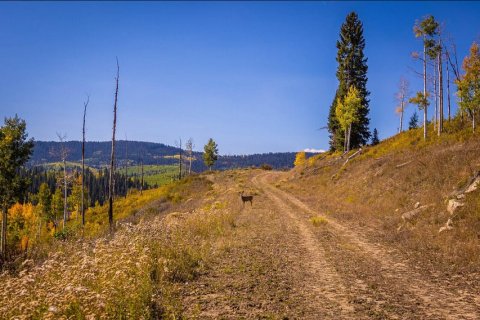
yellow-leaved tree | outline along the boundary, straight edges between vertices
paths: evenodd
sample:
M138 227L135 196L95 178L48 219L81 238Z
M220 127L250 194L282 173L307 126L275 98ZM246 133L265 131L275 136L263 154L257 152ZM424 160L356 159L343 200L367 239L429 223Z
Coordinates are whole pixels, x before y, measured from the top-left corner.
M344 146L344 151L350 151L350 141L352 125L353 124L359 121L359 114L358 112L361 107L361 100L358 89L354 86L350 86L347 94L343 100L340 98L337 99L336 114L341 127L345 133Z
M295 161L294 162L294 166L296 167L304 165L306 161L306 153L302 151L303 152L298 152L296 155Z
M465 58L463 62L462 67L466 73L457 82L459 102L460 108L469 115L472 120L472 128L475 133L475 118L480 109L480 57L478 44L474 42L470 49L470 55Z
M8 228L8 238L13 250L18 250L25 253L33 243L39 230L39 227L41 219L39 213L31 203L24 204L16 203L9 209L8 214L9 223Z

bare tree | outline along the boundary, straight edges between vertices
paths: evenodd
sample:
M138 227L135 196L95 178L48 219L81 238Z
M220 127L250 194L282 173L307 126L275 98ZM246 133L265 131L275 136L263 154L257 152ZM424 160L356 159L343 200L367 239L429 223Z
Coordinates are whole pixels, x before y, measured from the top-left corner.
M143 154L143 150L138 152L138 157L141 169L141 175L140 190L140 194L143 194L144 176L144 167Z
M57 136L60 142L60 154L63 165L63 177L64 195L63 222L62 229L66 228L65 227L68 216L67 207L67 182L66 163L66 159L68 155L68 151L64 143L66 138L66 134L61 134L57 132Z
M409 89L409 82L403 77L401 77L399 84L399 89L396 95L396 99L398 103L396 108L396 112L400 115L400 118L399 133L403 131L403 123L404 111L406 107L408 104L409 94L410 96Z
M438 50L439 50L437 59L438 59L437 65L438 67L438 73L439 93L438 91L439 97L439 104L438 125L438 135L442 135L441 134L443 130L444 107L443 74L443 59L442 61L443 50L442 41L440 37L439 41Z
M449 54L447 50L445 48L446 60L447 58L446 65L447 83L447 105L448 119L450 122L451 118L451 101L450 84L450 80L449 61L448 63L449 58Z
M182 177L182 161L183 163L182 155L183 151L182 147L182 141L180 137L178 142L177 140L175 143L175 144L179 149L179 168L178 179L180 180Z
M127 197L128 191L128 140L126 135L125 142L125 198Z
M460 70L458 62L457 55L456 45L452 38L453 37L450 37L447 39L450 44L449 47L451 49L445 48L446 57L447 61L447 70L451 67L454 77L454 81L459 81L460 79ZM448 109L448 115L450 120L451 116L450 95L450 90L449 86L450 84L450 80L447 80ZM449 79L449 71L447 71L447 76ZM463 117L463 113L461 109L460 112ZM461 102L461 97L460 100Z
M87 96L87 100L84 104L83 122L82 133L82 182L81 203L81 208L82 222L82 226L86 225L85 224L85 207L84 203L85 183L85 127L86 113L87 107L89 103L89 96Z
M114 105L113 113L114 113L112 133L112 138L111 159L110 163L109 182L109 211L108 209L109 220L110 232L112 233L114 229L113 218L113 198L114 174L115 152L115 139L117 108L118 97L119 79L119 67L118 58L116 59L117 65L116 86L115 92Z
M189 176L191 174L191 170L193 157L193 150L194 146L193 139L191 138L189 138L186 143L185 146L188 157L189 165L188 172Z

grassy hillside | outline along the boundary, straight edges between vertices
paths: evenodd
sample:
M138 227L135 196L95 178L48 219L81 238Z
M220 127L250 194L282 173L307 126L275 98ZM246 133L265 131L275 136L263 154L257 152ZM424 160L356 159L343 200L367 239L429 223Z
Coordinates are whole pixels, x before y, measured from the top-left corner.
M148 185L153 186L155 185L160 186L168 183L178 177L178 165L144 165L144 181L148 183ZM141 174L141 166L132 166L128 168L128 172L129 176L135 176L140 178ZM118 170L124 173L124 168Z
M48 169L57 170L55 171L63 170L63 162L52 162L43 164L41 165L45 168ZM66 161L66 164L67 170L76 169L81 170L82 167L80 162L78 162ZM95 168L87 165L85 165L85 169L88 169L95 173L99 172L97 171L99 170Z
M471 129L458 129L462 126L456 121L446 125L446 132L439 138L430 127L428 141L423 140L422 129L407 131L386 140L375 146L365 148L361 154L347 161L348 156L353 155L357 150L351 151L348 155L334 154L325 154L310 158L305 165L295 168L290 179L278 184L278 187L292 192L325 213L370 232L378 238L389 242L407 255L416 257L432 270L439 269L456 272L480 271L480 257L478 253L480 245L480 203L479 191L466 194L464 199L460 200L464 205L452 215L446 211L449 200L455 199L454 193L463 189L480 169L480 140L478 134L472 134ZM410 212L420 205L422 209L410 219L401 218L404 213ZM446 224L450 218L454 229L439 233L440 228Z

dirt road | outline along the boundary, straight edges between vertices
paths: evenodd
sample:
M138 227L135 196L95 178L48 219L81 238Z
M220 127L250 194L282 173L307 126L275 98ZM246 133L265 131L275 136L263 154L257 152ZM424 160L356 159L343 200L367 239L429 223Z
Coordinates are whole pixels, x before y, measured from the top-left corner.
M276 183L282 178L283 173L255 171L247 174L241 187L256 190L253 205L242 206L235 202L239 197L235 188L225 188L224 196L234 208L240 210L235 234L230 241L230 248L214 262L208 272L183 288L186 317L235 319L240 318L329 319L480 319L480 300L477 288L459 290L452 279L433 278L422 274L413 261L407 261L392 249L369 238L366 232L359 227L346 226L334 219L314 210L291 194L276 187ZM316 226L310 221L311 217L322 217L324 222ZM233 181L217 181L226 185Z

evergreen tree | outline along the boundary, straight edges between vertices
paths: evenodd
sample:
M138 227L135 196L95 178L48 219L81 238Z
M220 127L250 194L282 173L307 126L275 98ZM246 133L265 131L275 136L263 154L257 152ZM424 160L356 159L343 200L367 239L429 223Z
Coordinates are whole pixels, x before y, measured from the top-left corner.
M58 225L58 218L63 215L63 205L64 207L63 200L63 196L62 191L60 188L56 188L54 193L52 197L52 221L54 225L55 230L55 232Z
M415 111L413 115L411 117L409 121L409 130L418 128L418 115L416 111Z
M218 158L218 146L212 138L210 138L208 142L204 147L204 152L203 157L205 165L211 170L211 168L217 160Z
M371 141L371 145L373 146L379 144L380 141L378 136L378 132L376 128L374 128L372 137Z
M42 214L42 218L47 221L50 221L52 218L52 195L50 189L46 183L42 183L39 190L38 197L38 202L41 208Z
M369 92L366 87L367 81L367 59L364 55L365 41L363 35L363 26L356 13L353 12L347 15L345 23L342 26L340 32L340 38L337 42L337 58L338 66L336 75L339 83L334 99L330 108L328 123L328 127L330 134L330 146L331 150L343 150L345 143L345 131L340 124L336 114L337 102L344 99L350 87L353 86L359 91L359 95L361 102L357 111L358 121L352 124L350 142L351 147L354 148L366 144L370 136L369 125L369 102L368 98Z
M26 123L16 115L14 118L5 118L5 124L0 129L0 204L2 208L2 217L1 240L0 250L1 258L6 259L6 252L7 212L9 207L16 201L26 188L26 181L19 173L20 169L28 160L33 150L34 143L32 139L27 140Z

